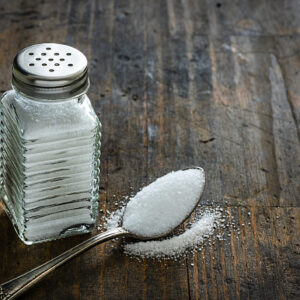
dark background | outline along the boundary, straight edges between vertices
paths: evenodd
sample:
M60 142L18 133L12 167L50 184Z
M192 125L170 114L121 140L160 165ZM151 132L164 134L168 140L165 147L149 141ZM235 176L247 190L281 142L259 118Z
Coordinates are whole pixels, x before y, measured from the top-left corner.
M13 58L20 49L35 43L54 42L71 45L85 53L89 60L91 87L88 94L103 125L100 206L104 214L115 209L114 203L169 171L195 165L203 166L207 174L207 188L202 202L204 206L221 205L229 214L228 224L224 241L208 241L201 252L176 261L133 260L123 255L117 243L97 246L54 272L25 294L22 299L216 299L300 299L299 227L300 111L299 69L300 65L300 1L269 0L243 1L162 1L83 1L75 0L63 1L1 0L0 5L0 91L10 90L11 67ZM17 237L1 206L0 208L0 283L10 279L42 263L88 237L82 236L26 247ZM234 229L234 225L241 230L240 236Z

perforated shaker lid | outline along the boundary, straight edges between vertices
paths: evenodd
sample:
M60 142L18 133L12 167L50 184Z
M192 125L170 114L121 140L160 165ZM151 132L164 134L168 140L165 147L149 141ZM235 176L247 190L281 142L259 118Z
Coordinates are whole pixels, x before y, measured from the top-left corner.
M15 89L29 96L44 99L61 99L79 96L85 93L89 86L89 82L87 66L87 60L84 54L72 47L65 45L53 43L44 43L30 46L20 51L16 56L13 63L12 78L12 84Z

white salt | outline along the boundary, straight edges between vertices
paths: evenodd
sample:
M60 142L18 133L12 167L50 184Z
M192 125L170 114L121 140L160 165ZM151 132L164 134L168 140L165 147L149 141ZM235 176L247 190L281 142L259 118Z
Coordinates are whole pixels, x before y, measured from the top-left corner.
M181 170L169 173L145 187L132 198L130 200L125 210L123 221L123 227L135 235L145 237L154 237L168 232L182 223L188 215L192 212L200 197L204 189L205 181L205 177L203 169L193 169Z
M113 212L105 222L104 226L106 230L110 230L111 229L116 228L120 225L122 217L124 213L125 207L123 207L117 210L118 211Z
M192 169L184 171L179 171L170 173L163 177L158 179L147 187L143 188L137 195L129 200L128 207L131 209L126 208L125 204L119 209L111 214L105 221L104 227L108 230L121 226L122 218L125 210L125 216L123 219L131 220L132 232L136 232L140 227L139 233L153 234L152 226L156 228L155 233L165 228L165 232L175 224L171 222L175 219L185 218L194 207L203 191L204 185L204 174L203 170ZM212 237L212 244L215 244L216 239L224 241L228 234L226 227L229 226L226 213L222 207L214 207L205 209L198 204L192 221L185 223L188 228L185 232L181 233L182 229L176 231L179 235L162 240L156 240L145 242L138 242L124 246L125 253L131 256L146 258L171 259L177 259L188 253L193 253L202 249L204 241ZM216 228L225 229L225 232L219 232L213 235ZM177 193L183 190L183 194Z
M198 213L197 213L191 228L186 230L185 232L178 236L174 236L167 239L158 241L138 242L133 244L125 245L124 250L127 255L146 258L170 259L174 259L178 258L189 251L192 252L195 250L202 250L201 246L207 239L213 235L215 229L222 226L221 218L223 218L221 208L216 207L212 209L204 209L199 217ZM121 224L124 207L123 207L111 214L105 222L105 226L106 230L116 228ZM217 240L223 240L223 234L219 233L214 236Z
M213 234L215 225L216 225L220 216L220 212L209 212L204 213L202 217L196 222L192 226L191 228L186 230L183 234L159 241L155 241L139 242L125 245L124 250L126 254L140 256L146 258L166 258L170 257L174 258L178 257L184 253L187 249L196 247L200 244L206 239Z

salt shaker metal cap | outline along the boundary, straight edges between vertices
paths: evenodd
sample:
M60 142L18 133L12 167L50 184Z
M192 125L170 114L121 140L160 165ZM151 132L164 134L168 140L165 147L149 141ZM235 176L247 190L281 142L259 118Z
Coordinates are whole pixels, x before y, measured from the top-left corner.
M44 43L30 46L20 51L14 59L13 66L12 86L20 92L34 98L58 100L60 99L80 96L85 93L89 87L89 80L88 75L87 60L84 54L75 48L65 45L53 43Z

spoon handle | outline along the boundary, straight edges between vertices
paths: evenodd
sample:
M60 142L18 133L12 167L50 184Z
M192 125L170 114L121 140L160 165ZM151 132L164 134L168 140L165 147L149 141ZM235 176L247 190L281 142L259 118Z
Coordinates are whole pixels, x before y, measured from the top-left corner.
M128 234L126 230L120 227L118 228L112 229L100 234L90 238L68 250L58 256L47 262L37 267L26 273L15 278L0 285L0 300L9 300L14 299L20 295L25 291L37 283L49 273L72 258L94 246L98 244L117 237Z

